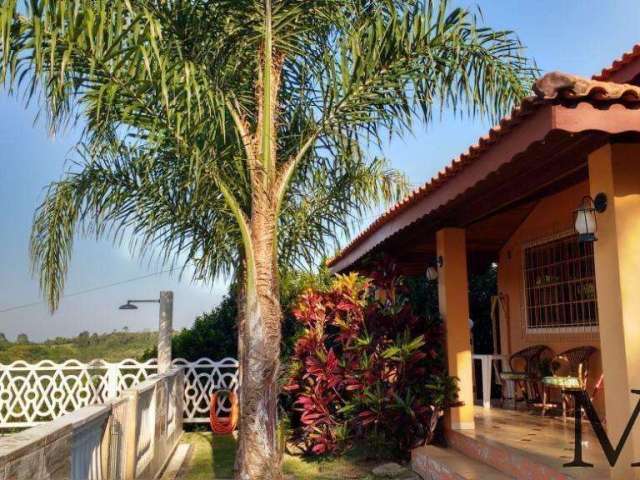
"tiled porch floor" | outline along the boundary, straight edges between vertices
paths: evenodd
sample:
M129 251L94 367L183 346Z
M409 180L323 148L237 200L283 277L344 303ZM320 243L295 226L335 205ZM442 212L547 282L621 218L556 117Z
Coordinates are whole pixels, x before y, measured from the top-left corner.
M583 458L586 462L594 464L594 468L566 468L561 465L573 460L574 446L574 424L572 419L565 420L540 416L538 414L494 408L488 409L476 407L475 413L476 431L458 431L463 435L474 438L487 445L496 445L514 451L535 463L543 464L570 477L578 479L601 479L608 478L609 466L589 423L583 423Z

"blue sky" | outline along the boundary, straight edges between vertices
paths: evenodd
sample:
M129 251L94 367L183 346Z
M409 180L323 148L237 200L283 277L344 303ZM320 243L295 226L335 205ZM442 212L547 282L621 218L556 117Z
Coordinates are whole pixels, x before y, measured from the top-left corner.
M515 30L527 48L528 55L534 58L543 71L559 70L587 76L597 72L640 40L640 4L635 0L497 0L473 2L454 2L463 6L479 5L488 26ZM37 281L30 275L28 257L28 240L33 212L42 196L47 183L60 177L77 135L72 131L51 139L41 122L34 125L35 109L26 109L19 100L0 93L0 272L0 311L11 307L40 301ZM127 327L131 330L156 329L158 311L153 304L136 311L119 311L116 307L128 298L154 298L161 289L175 290L174 325L178 328L190 325L196 315L211 308L218 303L226 288L223 279L211 287L193 283L166 274L64 299L58 312L51 316L43 304L0 313L0 331L12 338L23 332L35 340L61 335L70 336L84 330L103 332ZM395 166L405 171L413 184L423 183L486 132L489 126L486 122L457 119L446 113L443 118L405 138L393 141L384 151ZM162 270L159 266L142 264L130 257L126 248L88 239L77 239L66 291L70 294L95 287L139 277Z

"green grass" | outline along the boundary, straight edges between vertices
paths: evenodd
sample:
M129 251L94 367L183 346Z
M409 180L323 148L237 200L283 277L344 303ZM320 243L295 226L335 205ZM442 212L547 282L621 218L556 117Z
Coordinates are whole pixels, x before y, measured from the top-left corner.
M235 439L231 436L214 436L209 432L189 432L184 435L183 442L190 443L194 449L188 465L187 473L183 480L217 480L233 478L233 468L235 452ZM285 455L284 462L284 468L285 474L292 475L295 479L306 480L320 480L367 479L371 478L368 473L377 462L368 461L357 455L352 454L338 458L326 460L312 460L295 456Z
M191 444L193 448L192 454L189 463L189 469L186 480L199 480L228 479L233 478L233 472L235 452L236 447L235 440L232 436L212 436L210 432L190 432L184 434L182 442Z
M364 480L373 478L369 473L374 466L381 462L374 462L368 461L356 455L347 455L340 457L330 459L316 460L295 456L285 455L284 464L284 472L300 480L326 480L359 479Z

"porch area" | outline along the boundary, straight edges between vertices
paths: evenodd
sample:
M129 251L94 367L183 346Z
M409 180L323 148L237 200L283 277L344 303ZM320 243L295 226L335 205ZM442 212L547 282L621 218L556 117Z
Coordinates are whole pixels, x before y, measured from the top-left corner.
M474 407L482 388L485 407L491 407L490 392L474 379L474 355L494 355L517 376L516 380L503 382L503 397L523 397L538 404L546 391L546 400L562 404L571 388L588 393L615 450L639 399L631 391L640 387L640 330L637 326L640 307L640 165L640 77L627 79L634 85L585 79L555 72L536 82L536 97L530 97L436 177L384 214L329 263L334 272L359 271L366 274L373 256L383 254L392 257L405 276L425 276L437 285L439 309L446 331L445 349L449 374L459 378L461 407L450 410L445 423L450 446L448 452L428 446L413 453L416 470L425 478L519 478L608 478L626 480L640 477L640 469L631 465L640 459L640 427L633 428L614 467L610 467L588 423L583 427L584 458L596 466L567 469L561 466L573 456L574 425L569 417L564 421L519 412ZM485 351L474 349L473 335L479 333L469 305L470 279L492 268L497 272L491 314L492 346ZM459 468L473 472L475 467L494 469L471 477L438 466L446 460L460 463Z
M536 480L609 479L609 466L596 437L591 431L588 423L583 424L582 451L583 460L593 464L594 468L574 468L562 466L574 459L574 420L561 421L555 418L542 417L525 412L491 408L474 407L475 430L449 430L446 436L449 448L427 446L416 449L412 452L412 468L425 479L433 480L448 479L485 480L522 479Z

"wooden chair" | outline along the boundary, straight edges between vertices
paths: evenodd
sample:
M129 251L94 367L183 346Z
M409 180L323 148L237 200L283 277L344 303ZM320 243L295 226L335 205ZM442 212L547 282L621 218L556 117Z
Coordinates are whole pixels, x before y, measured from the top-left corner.
M514 404L523 400L531 403L540 398L540 394L538 385L544 375L541 369L543 356L551 356L553 353L550 348L545 345L533 345L517 352L512 355L509 360L511 372L501 372L500 376L502 383L510 382L514 382ZM518 398L518 386L523 394L523 398Z
M589 361L592 356L598 349L591 346L583 346L570 349L557 355L552 362L552 376L547 376L542 379L543 393L542 415L544 415L550 406L547 401L551 388L560 390L560 399L564 418L567 415L568 405L571 400L570 396L566 392L578 390L586 390L587 386L589 371ZM599 388L603 378L600 378L594 390L594 394Z

